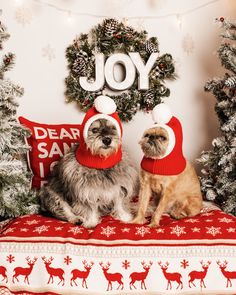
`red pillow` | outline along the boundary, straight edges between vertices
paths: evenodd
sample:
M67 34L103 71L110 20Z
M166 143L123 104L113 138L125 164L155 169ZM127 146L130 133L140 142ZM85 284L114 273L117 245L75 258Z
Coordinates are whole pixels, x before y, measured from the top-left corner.
M63 124L57 125L47 124L43 124L30 121L23 117L19 117L19 122L31 130L32 134L27 140L28 144L32 147L28 154L28 163L29 167L32 171L33 175L32 182L32 187L37 188L41 188L43 184L47 182L47 179L53 167L64 154L76 143L78 143L79 139L80 125L78 124Z

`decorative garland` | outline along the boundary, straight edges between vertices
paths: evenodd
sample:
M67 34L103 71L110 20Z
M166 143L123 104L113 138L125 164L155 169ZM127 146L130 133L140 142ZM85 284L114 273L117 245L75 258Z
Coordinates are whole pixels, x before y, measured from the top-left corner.
M86 76L90 81L94 81L95 73L95 54L103 53L106 60L111 54L119 52L119 53L138 52L146 63L151 53L159 51L158 41L156 37L147 38L147 32L143 31L139 32L123 23L111 18L112 19L106 19L95 27L87 34L82 34L73 41L73 44L66 49L66 56L68 61L69 75L65 80L66 84L66 89L65 93L67 102L76 101L82 111L87 111L93 104L95 98L99 95L105 92L106 85L100 91L92 92L86 91L79 85L79 76ZM162 98L170 95L170 90L164 84L164 79L175 79L176 77L172 56L169 54L163 54L158 57L149 75L149 90L138 90L138 84L137 77L131 88L117 95L108 95L116 102L119 115L122 121L130 121L138 110L148 111L152 110L154 106L162 102Z

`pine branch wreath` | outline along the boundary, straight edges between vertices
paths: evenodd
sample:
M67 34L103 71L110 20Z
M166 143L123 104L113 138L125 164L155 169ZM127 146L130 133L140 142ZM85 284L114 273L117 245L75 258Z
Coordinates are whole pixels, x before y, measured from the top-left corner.
M103 53L106 60L111 54L119 52L119 53L138 52L146 64L151 53L155 52L159 52L159 45L156 37L152 37L148 39L146 30L139 32L123 23L111 18L112 19L106 19L100 24L96 26L87 34L80 34L66 50L66 57L68 61L69 74L65 81L66 85L66 89L65 93L67 102L77 102L81 110L85 112L93 105L94 99L109 87L105 84L103 89L95 92L86 91L79 85L79 76L86 76L90 81L94 81L95 75L95 54ZM125 91L118 95L108 95L116 102L119 115L122 121L130 121L138 110L147 111L152 110L154 106L162 102L162 98L170 96L170 90L164 84L165 79L175 79L176 75L172 56L169 54L163 54L158 57L149 75L149 90L138 90L138 82L136 78L134 83L130 89Z

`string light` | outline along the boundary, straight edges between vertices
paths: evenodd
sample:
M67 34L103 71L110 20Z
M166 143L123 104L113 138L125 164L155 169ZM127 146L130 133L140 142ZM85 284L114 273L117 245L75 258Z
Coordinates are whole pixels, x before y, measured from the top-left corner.
M217 2L222 1L220 0L210 0L208 2L193 8L188 9L181 13L171 13L163 15L151 16L116 16L117 18L124 19L125 17L126 21L127 21L131 19L158 19L165 18L173 16L177 16L181 19L183 15L189 14L195 11L208 6ZM53 8L58 11L73 15L84 16L88 16L98 18L108 18L112 16L110 15L100 15L82 12L68 10L53 4L47 2L42 0L29 0L35 2L38 4L47 6ZM21 0L14 0L17 1L23 1Z
M16 7L17 6L23 5L23 0L15 0Z
M192 13L197 10L201 9L218 2L222 0L211 0L206 3L186 10L182 12L165 14L164 15L148 16L122 16L102 15L94 14L83 12L68 10L67 8L63 8L56 5L43 0L27 0L29 1L37 3L39 5L47 6L48 7L56 10L67 15L66 19L68 24L72 25L75 21L75 16L85 16L97 18L107 18L114 17L120 19L125 25L129 25L129 21L132 20L136 20L138 25L139 22L141 24L137 27L141 30L143 29L143 24L144 20L149 19L156 19L154 20L162 19L170 17L176 17L179 28L182 29L183 21L183 16ZM24 4L24 0L15 0L15 4L18 6Z
M71 11L68 11L67 21L69 24L73 24L75 20L72 15Z
M177 23L178 23L180 30L182 27L182 16L179 14L176 15L177 19Z

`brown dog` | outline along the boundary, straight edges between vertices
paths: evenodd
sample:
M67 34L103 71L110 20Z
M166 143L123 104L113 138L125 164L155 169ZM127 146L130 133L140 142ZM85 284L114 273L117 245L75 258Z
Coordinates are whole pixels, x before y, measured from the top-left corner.
M186 217L191 217L197 215L200 211L202 207L202 197L198 178L193 167L184 157L182 153L182 130L181 125L177 118L171 116L167 125L161 124L156 125L150 129L146 130L140 142L141 147L145 155L141 163L140 182L139 205L137 215L131 223L145 224L145 214L147 210L150 199L153 193L158 198L159 202L151 221L150 227L154 227L158 226L163 212L169 213L173 218L180 219Z

